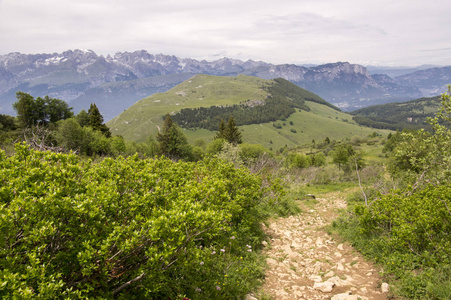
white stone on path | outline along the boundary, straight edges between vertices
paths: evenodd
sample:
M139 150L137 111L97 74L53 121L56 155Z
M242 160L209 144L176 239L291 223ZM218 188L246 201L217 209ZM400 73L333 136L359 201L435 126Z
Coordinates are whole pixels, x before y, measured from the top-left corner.
M388 293L389 291L389 284L387 283L382 283L381 287L382 293Z
M334 276L336 274L332 271L330 271L323 276L329 278Z
M332 282L328 281L324 282L319 282L315 283L313 287L314 289L319 290L323 292L328 293L332 292L333 288L336 285Z
M321 276L317 275L314 275L310 276L310 279L315 282L320 283L318 282L322 282L322 280Z
M330 299L333 300L356 300L360 299L365 300L369 299L367 297L363 297L358 295L352 295L349 291L348 293L344 293L335 295Z

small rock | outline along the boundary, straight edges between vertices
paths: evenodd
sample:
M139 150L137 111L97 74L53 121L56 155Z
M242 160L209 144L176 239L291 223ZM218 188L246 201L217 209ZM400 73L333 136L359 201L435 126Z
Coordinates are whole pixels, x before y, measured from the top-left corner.
M289 295L285 290L281 289L281 290L276 291L276 296L282 297L289 296Z
M333 296L331 299L332 300L367 300L369 299L366 297L361 296L357 295L353 295L349 292L345 293L339 294Z
M266 241L262 241L262 245L266 247L268 244Z
M388 293L389 291L389 284L387 283L382 283L381 287L382 293Z
M258 299L249 294L247 296L246 294L245 300L258 300Z
M335 252L334 255L337 257L341 258L342 256L343 255L339 252Z
M322 282L322 280L321 276L316 275L312 275L311 277L310 275L310 279L315 282L320 283L318 282Z
M327 280L330 282L334 283L336 286L340 287L345 286L350 284L347 280L343 280L341 279L337 276L333 277Z
M336 274L332 271L331 271L327 273L323 276L329 278L334 276Z
M333 300L358 300L358 296L356 295L351 295L351 293L349 292L345 293L343 293L335 295L330 299Z
M324 282L316 282L313 287L314 289L319 290L325 293L329 293L332 292L333 288L336 285L332 282L326 281Z
M269 258L267 258L266 261L267 264L271 266L275 266L279 264L278 263L275 259Z
M337 270L342 271L344 270L344 266L340 263L338 263L337 266Z
M337 246L338 249L342 251L344 250L343 245L344 244L341 244Z

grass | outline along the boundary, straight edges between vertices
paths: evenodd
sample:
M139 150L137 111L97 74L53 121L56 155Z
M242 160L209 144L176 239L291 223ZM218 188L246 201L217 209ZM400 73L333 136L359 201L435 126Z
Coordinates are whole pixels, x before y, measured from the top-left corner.
M140 142L145 141L149 135L155 136L163 123L162 116L168 113L174 113L184 108L209 107L215 105L232 105L248 100L264 100L268 94L261 87L268 84L272 81L242 75L235 77L227 77L204 75L197 75L166 92L155 94L139 101L121 114L107 123L114 135L122 135L125 139ZM243 139L246 143L260 144L269 149L278 150L282 147L291 147L309 144L314 140L321 141L327 137L338 140L355 136L364 137L375 131L386 136L389 131L371 129L357 125L349 114L337 111L327 106L309 101L305 101L312 111L307 112L303 111L294 113L286 121L276 121L284 124L281 129L274 128L273 122L260 124L240 126ZM183 130L191 144L195 139L204 139L208 144L216 134L216 131L201 130Z
M225 77L205 75L197 75L164 93L159 93L143 99L139 101L121 114L109 122L108 125L112 130L113 134L120 135L129 140L139 141L144 141L150 134L155 135L162 126L163 123L162 116L168 113L174 113L184 108L209 107L215 105L228 105L237 104L248 99L255 100L261 100L265 99L266 95L262 88L266 81L255 77L246 76L242 75L237 77Z

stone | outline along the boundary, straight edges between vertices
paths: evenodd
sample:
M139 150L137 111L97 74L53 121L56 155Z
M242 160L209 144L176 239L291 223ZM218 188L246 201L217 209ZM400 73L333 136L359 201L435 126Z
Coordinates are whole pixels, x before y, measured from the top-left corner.
M341 244L337 246L337 249L343 251L344 250L343 245L344 244Z
M347 280L343 280L341 279L337 276L333 277L327 280L330 282L334 283L336 286L341 287L343 286L350 285L348 281Z
M335 295L330 299L333 300L370 300L366 297L358 295L353 295L349 290L348 292Z
M310 279L315 282L322 282L322 280L321 276L317 275L313 275L309 277L311 278Z
M246 294L245 300L259 300L253 296L249 294L247 296Z
M332 292L333 288L335 285L334 283L329 281L324 281L326 282L316 282L313 287L314 289L319 290L325 293L329 293Z
M329 278L334 276L336 274L332 271L330 271L323 276Z
M387 283L382 283L381 287L382 293L388 293L389 291L389 284Z
M335 252L334 255L337 257L341 258L342 256L343 255L339 252Z
M358 296L356 295L352 295L348 292L349 293L343 293L335 295L330 299L332 300L358 300Z
M275 259L269 258L267 258L266 261L267 264L271 266L275 266L279 264L278 263Z

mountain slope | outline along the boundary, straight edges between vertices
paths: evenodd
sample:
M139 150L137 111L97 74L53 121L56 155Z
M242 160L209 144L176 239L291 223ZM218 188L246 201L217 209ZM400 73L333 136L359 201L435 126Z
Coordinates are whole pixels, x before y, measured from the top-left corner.
M424 98L398 103L388 103L388 104L372 106L354 111L350 114L355 115L354 120L361 125L394 130L411 129L422 129L420 128L431 129L427 122L427 119L434 116L439 109L441 104L439 95L434 97Z
M414 87L406 87L388 79L380 80L368 73L367 69L362 66L342 62L331 64L307 67L285 64L277 65L249 60L245 61L223 58L210 62L159 54L153 55L144 50L132 52L119 52L112 56L98 55L92 51L70 50L62 53L42 54L30 54L12 53L0 56L0 113L14 114L11 104L16 101L15 94L18 90L31 94L36 97L48 95L68 102L76 112L92 102L96 103L107 121L145 96L158 92L166 91L195 74L205 74L225 76L236 76L240 74L256 76L266 79L283 78L314 92L335 105L347 110L351 110L373 104L418 98L423 95Z
M319 97L286 81L274 80L265 80L255 77L240 75L236 77L223 77L208 75L197 75L164 93L156 94L141 100L107 123L114 135L122 135L126 140L143 141L148 139L149 135L155 136L163 124L163 116L167 113L175 115L183 109L216 106L226 107L249 101L263 105L271 96L275 96L275 89L271 89L272 95L268 91L268 87L278 86L281 82L293 86L293 91L297 89L303 93L303 104L307 107L301 109L297 108L288 117L275 121L258 124L251 124L239 126L245 142L261 144L268 148L277 149L285 145L290 146L309 144L314 139L319 142L328 137L332 139L339 139L356 135L366 136L374 131L374 129L364 128L352 121L352 116L337 109ZM190 142L200 138L210 141L217 132L203 129L183 129ZM296 99L293 95L285 96L286 99ZM283 90L287 90L286 86Z

